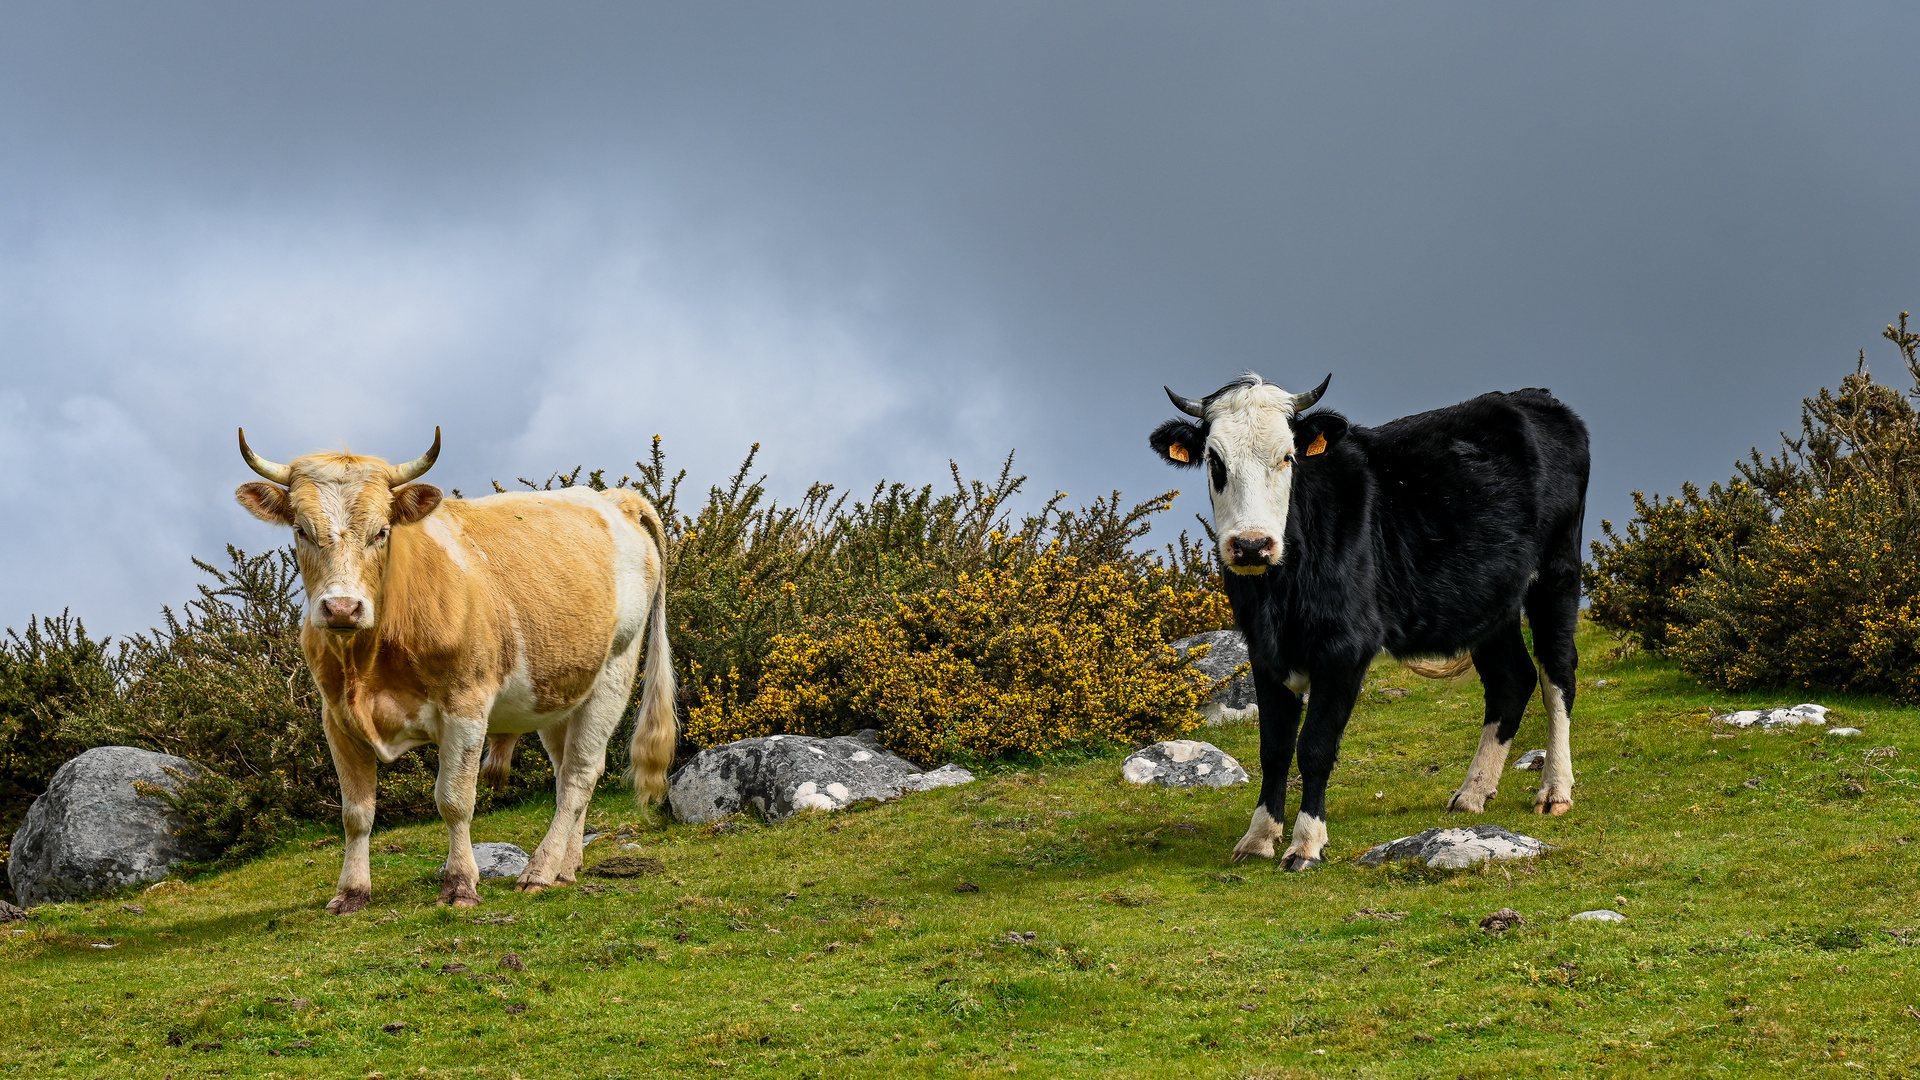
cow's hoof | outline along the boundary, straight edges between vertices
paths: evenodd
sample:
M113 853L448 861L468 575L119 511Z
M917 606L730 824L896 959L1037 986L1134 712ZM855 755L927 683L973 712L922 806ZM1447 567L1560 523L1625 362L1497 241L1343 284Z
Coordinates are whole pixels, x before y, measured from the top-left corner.
M1257 857L1271 859L1274 855L1274 849L1271 841L1250 841L1244 840L1232 851L1231 862L1238 863L1252 857Z
M1559 799L1551 800L1543 799L1536 802L1532 811L1538 814L1549 814L1556 816L1564 815L1570 811L1572 807L1571 799Z
M370 891L350 890L337 894L327 905L326 911L334 915L350 915L364 910L370 901Z
M464 880L444 883L438 902L456 907L468 907L477 906L481 901L472 882Z
M542 881L524 879L516 882L515 890L524 893L537 893L551 887L554 883Z
M1448 806L1448 811L1454 813L1484 813L1487 804L1492 800L1495 793L1480 794L1464 791L1460 791L1453 796Z
M1320 866L1324 863L1324 859L1316 857L1310 857L1298 852L1292 852L1283 857L1281 865L1284 869L1290 872L1304 872Z

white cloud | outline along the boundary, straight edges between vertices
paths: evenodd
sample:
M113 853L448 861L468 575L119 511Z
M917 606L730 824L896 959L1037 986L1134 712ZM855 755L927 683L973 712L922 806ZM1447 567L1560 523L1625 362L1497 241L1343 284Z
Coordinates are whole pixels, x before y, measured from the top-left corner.
M97 630L124 632L150 626L160 606L192 596L190 555L215 556L226 541L252 549L281 542L279 534L232 507L229 492L248 477L234 449L233 427L244 424L257 451L278 459L341 443L392 459L420 452L437 423L447 430L438 482L480 494L489 481L581 464L623 471L658 432L697 485L720 480L756 440L781 492L790 496L818 477L867 482L885 473L933 476L998 399L982 370L930 386L916 369L954 370L964 344L919 333L914 357L889 319L884 283L871 273L795 276L737 241L723 257L663 239L635 215L623 222L552 208L403 230L370 215L174 214L129 232L125 215L103 220L75 212L37 222L33 242L0 250L0 466L12 528L0 535L0 624L70 605Z

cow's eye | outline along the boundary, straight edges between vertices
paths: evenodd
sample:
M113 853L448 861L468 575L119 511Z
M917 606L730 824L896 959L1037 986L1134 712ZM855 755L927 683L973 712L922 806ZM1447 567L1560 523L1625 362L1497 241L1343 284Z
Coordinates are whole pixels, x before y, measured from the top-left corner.
M1294 452L1287 452L1283 457L1283 466L1293 464L1295 460L1295 456Z
M390 529L383 526L369 541L370 544L377 544L387 539Z
M303 527L297 526L295 528L296 539L311 543L311 539Z
M1215 489L1223 492L1227 481L1227 471L1223 461L1217 452L1209 449L1208 457L1211 478Z

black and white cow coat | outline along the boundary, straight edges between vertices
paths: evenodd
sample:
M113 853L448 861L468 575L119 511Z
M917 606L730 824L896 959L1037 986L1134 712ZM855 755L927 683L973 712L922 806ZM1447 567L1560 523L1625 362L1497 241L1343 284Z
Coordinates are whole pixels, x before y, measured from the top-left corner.
M1286 780L1296 750L1303 784L1300 812L1283 863L1296 871L1319 864L1327 841L1325 794L1341 737L1371 662L1382 650L1401 658L1471 655L1485 687L1487 709L1479 748L1449 808L1480 813L1494 794L1524 710L1538 682L1520 630L1526 615L1546 685L1548 751L1535 811L1561 814L1571 808L1570 710L1574 702L1581 538L1589 463L1587 429L1577 416L1543 389L1495 393L1372 428L1353 426L1336 411L1303 412L1325 389L1293 396L1251 374L1198 403L1167 392L1195 421L1169 421L1150 437L1153 448L1172 464L1204 468L1213 502L1227 597L1247 641L1259 708L1263 786L1250 828L1233 857L1272 856L1283 831ZM1311 688L1303 725L1301 695Z

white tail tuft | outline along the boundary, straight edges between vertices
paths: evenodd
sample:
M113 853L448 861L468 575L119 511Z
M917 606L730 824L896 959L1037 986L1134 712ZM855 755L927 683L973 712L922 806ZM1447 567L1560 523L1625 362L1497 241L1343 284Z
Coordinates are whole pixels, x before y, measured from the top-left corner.
M675 707L677 688L667 630L666 542L663 527L653 506L635 495L632 500L645 509L640 514L659 551L659 579L652 599L641 702L631 738L629 765L624 779L633 786L638 801L644 806L663 803L667 794L667 781L677 742L678 725Z

